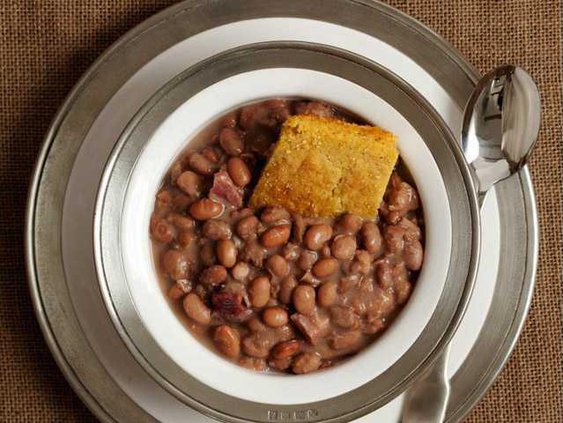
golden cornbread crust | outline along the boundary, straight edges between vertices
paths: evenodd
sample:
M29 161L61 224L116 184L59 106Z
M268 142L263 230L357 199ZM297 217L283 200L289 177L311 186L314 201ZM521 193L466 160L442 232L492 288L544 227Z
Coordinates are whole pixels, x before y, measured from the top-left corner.
M270 205L282 206L291 211L310 217L332 217L347 212L366 217L372 217L376 214L397 159L396 138L393 134L378 127L358 125L335 119L329 119L306 115L291 116L284 124L273 154L265 168L249 202L252 207L260 207Z

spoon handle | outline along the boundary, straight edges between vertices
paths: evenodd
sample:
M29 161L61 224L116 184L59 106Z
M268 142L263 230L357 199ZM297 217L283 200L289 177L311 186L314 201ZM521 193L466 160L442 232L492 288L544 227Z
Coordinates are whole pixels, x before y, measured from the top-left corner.
M443 422L446 414L446 410L450 394L450 384L447 372L447 367L450 349L450 345L448 344L433 366L407 391L403 406L402 423L439 423Z

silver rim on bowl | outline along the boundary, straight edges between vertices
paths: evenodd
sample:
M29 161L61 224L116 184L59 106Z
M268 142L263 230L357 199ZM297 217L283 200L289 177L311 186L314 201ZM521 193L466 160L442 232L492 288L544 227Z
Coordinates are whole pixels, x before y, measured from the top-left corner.
M103 421L155 421L154 411L129 394L109 372L90 344L74 308L74 301L68 287L75 282L65 277L61 239L63 206L73 164L91 125L114 94L144 65L169 48L203 31L242 20L275 17L294 17L324 21L361 31L392 46L417 63L441 85L459 107L463 108L479 77L478 72L464 60L460 53L435 33L408 15L375 0L288 0L281 2L270 0L220 0L212 2L186 0L162 11L131 30L109 48L84 75L69 95L57 114L45 139L30 186L26 219L26 262L31 296L41 329L57 363L72 387L95 415ZM524 169L518 176L505 181L495 188L501 219L501 245L500 268L491 305L482 330L470 353L452 379L452 394L447 412L447 421L460 421L483 396L507 361L520 333L531 301L538 255L538 228L534 194L528 169ZM111 338L118 336L112 332L106 335Z
M309 409L309 421L347 421L376 409L402 392L413 378L430 365L453 334L466 306L474 281L480 245L479 210L469 169L455 140L446 125L429 104L403 81L380 66L355 55L333 48L309 43L278 42L249 45L219 54L185 71L157 92L128 125L109 159L98 195L95 225L95 243L96 265L106 305L123 339L137 359L164 387L183 401L202 412L226 421L270 421L273 413L289 416ZM419 133L434 157L444 181L451 209L452 231L452 249L445 286L436 310L419 338L401 358L381 375L353 391L327 400L293 406L285 406L253 402L233 397L213 389L186 373L160 349L143 324L129 293L120 255L111 246L120 245L121 214L130 175L136 160L153 133L169 115L192 96L214 83L234 75L254 70L279 67L304 68L337 75L375 93L402 114Z

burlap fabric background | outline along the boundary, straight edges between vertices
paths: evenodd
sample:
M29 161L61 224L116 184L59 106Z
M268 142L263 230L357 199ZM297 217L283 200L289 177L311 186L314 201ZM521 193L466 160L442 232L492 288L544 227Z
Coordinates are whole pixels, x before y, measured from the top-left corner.
M28 294L24 269L22 232L27 188L34 161L50 121L66 95L79 77L102 51L127 30L173 2L160 0L102 0L90 1L34 0L18 1L0 0L0 235L0 422L40 422L91 421L95 420L68 386L50 355L37 325ZM563 422L561 312L563 245L562 221L563 211L562 97L561 4L559 0L512 0L508 1L480 0L390 0L391 4L417 18L442 35L463 53L479 70L484 71L504 62L519 64L529 70L539 85L543 101L543 118L539 146L531 165L537 195L541 232L541 251L536 291L528 320L514 354L493 387L468 418L468 422Z

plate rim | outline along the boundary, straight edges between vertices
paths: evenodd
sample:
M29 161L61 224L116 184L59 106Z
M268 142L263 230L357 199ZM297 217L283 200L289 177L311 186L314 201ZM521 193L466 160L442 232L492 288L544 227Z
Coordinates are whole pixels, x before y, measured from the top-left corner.
M76 392L98 417L112 419L77 377L56 339L44 307L35 267L34 236L34 214L39 186L45 163L57 134L58 129L70 110L75 99L106 59L130 40L135 38L158 22L165 20L170 15L188 11L198 3L188 0L165 9L126 33L101 55L81 78L69 94L53 120L40 152L30 185L26 215L25 239L26 249L26 266L28 274L29 286L36 314L45 338L57 363ZM505 353L497 361L496 371L488 374L487 380L480 383L481 388L474 388L482 392L467 400L472 407L493 382L507 360L520 332L531 301L531 292L533 288L537 259L538 241L537 214L531 180L528 170L524 168L519 177L519 187L522 191L527 229L528 246L527 251L527 265L521 295L524 301L519 301L511 329L505 338L510 341L503 343ZM346 2L365 5L398 21L404 27L417 32L431 44L440 49L463 73L470 84L474 84L478 77L477 71L465 61L459 52L433 31L413 18L387 5L365 0L350 0ZM471 407L465 407L464 413L457 413L464 416Z

